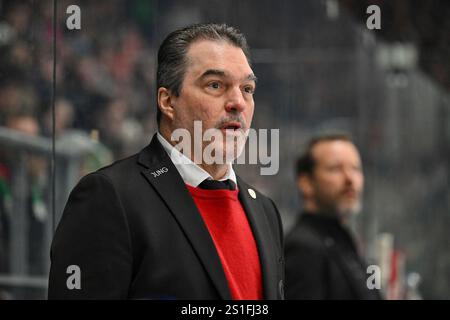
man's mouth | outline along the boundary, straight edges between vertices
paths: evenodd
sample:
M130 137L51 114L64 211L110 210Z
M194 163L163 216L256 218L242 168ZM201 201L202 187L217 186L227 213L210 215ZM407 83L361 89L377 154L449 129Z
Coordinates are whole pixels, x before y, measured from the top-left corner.
M226 122L219 128L222 130L230 130L234 131L242 129L242 126L240 122Z
M354 190L350 190L352 189L348 190L347 190L343 192L343 195L347 198L349 198L354 199L358 197L358 193Z

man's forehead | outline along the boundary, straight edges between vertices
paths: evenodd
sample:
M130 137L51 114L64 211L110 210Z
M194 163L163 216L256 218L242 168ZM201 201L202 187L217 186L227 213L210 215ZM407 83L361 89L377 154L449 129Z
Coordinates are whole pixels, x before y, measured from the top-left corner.
M245 77L254 74L242 49L231 44L225 41L200 40L190 44L187 54L187 71L195 73L197 77L214 74L226 77Z
M312 152L313 157L317 163L321 162L326 163L338 160L355 160L360 161L359 153L356 147L352 142L343 140L333 140L329 141L322 141L318 143L313 147Z

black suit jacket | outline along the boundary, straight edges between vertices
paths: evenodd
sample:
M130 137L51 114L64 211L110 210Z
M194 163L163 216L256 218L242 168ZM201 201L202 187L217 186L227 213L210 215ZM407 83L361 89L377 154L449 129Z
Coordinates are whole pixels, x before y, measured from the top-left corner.
M369 276L366 272L366 265L358 253L353 240L348 230L341 226L337 219L315 214L304 213L286 238L285 248L286 270L286 299L341 300L339 299L364 300L381 299L378 289L368 289L366 280Z
M51 265L48 295L50 299L94 298L117 299L232 299L223 269L212 239L184 182L155 135L149 145L139 153L85 176L72 191L57 229L51 246ZM264 299L281 299L283 294L284 263L282 245L282 229L279 214L273 202L255 190L256 200L248 194L249 186L238 177L239 198L245 210L257 244L262 270ZM81 289L68 289L67 282L72 273L66 271L70 265L79 266L81 273Z

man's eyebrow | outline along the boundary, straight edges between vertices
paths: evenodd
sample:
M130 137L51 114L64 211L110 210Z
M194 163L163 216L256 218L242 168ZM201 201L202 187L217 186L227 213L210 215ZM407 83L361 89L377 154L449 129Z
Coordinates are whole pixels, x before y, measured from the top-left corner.
M246 80L253 81L256 83L258 79L257 78L254 74L251 74L247 76Z
M217 69L208 69L202 74L200 78L204 78L211 75L221 76L222 77L226 76L226 75L225 71Z
M200 77L200 78L204 78L208 76L213 75L222 77L226 77L227 75L228 74L224 71L219 69L207 69ZM257 82L257 77L253 74L249 74L244 80Z

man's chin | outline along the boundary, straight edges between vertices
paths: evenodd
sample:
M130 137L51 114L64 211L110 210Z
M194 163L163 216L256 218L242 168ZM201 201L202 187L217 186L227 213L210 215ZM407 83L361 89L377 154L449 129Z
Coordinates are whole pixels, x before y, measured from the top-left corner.
M220 145L210 146L204 149L203 158L203 163L210 165L219 165L232 163L241 153L243 149L243 146L239 146L236 144L231 145Z
M242 152L243 148L244 147L237 144L234 144L230 146L226 146L224 150L224 162L226 163L230 163L237 159L240 155Z
M227 136L238 138L239 138L245 135L245 131L242 129L232 130L234 129L220 129L223 134L223 135L226 139Z
M234 137L238 138L232 141L226 142L225 142L223 146L224 153L224 157L227 161L227 163L231 162L238 158L241 154L245 146L246 140L246 136L241 133Z
M339 208L338 209L339 215L343 218L348 218L354 216L358 216L361 211L362 207L360 203L359 203L348 206L343 206Z

